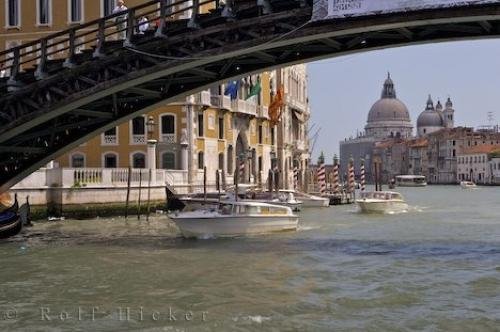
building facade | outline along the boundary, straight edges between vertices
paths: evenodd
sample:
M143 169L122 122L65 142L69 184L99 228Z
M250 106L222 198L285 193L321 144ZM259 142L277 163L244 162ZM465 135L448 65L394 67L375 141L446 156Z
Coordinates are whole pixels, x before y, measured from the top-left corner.
M457 181L472 181L478 184L497 184L497 171L498 161L493 157L499 155L500 151L500 145L492 145L488 144L486 145L480 145L468 148L465 149L458 154L457 159Z
M157 168L187 173L187 185L199 184L203 178L203 169L207 169L208 182L214 183L216 170L223 170L224 181L230 182L236 169L241 176L240 181L256 183L267 181L268 170L275 166L280 170L283 188L292 188L294 181L294 168L298 169L299 185L304 186L309 162L308 124L310 113L307 92L307 72L305 64L266 72L237 79L237 92L228 94L226 90L231 83L213 86L201 92L174 103L164 105L144 115L123 123L97 136L54 161L53 165L65 168ZM9 49L17 45L111 14L116 4L116 0L7 0L0 8L0 49ZM282 85L285 98L280 117L276 123L271 123L268 108ZM126 0L126 6L131 7L148 2L147 0ZM202 11L210 9L209 6L203 6Z
M350 138L340 142L340 167L344 176L347 170L349 159L352 157L354 161L355 174L359 174L360 170L361 160L364 159L366 165L372 165L373 161L373 155L376 142L391 140L399 140L412 137L413 126L410 117L409 112L405 104L397 98L395 85L389 73L383 85L381 98L373 104L368 114L365 132L359 134L354 138ZM371 167L366 167L366 177L367 181L372 181L372 171Z

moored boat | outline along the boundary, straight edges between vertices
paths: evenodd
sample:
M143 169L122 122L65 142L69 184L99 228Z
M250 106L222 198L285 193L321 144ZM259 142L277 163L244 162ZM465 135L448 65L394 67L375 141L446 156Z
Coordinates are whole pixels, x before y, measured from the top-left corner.
M460 187L463 189L476 189L477 187L477 186L474 182L470 181L461 181L460 183Z
M13 236L18 234L22 229L23 224L21 219L18 213L19 208L17 198L17 194L15 197L14 203L9 207L0 212L0 238L5 238Z
M292 193L296 199L302 202L302 207L306 208L311 207L328 207L330 204L330 199L327 197L323 197L317 196L310 194L293 190L280 190L280 193Z
M374 192L362 192L356 202L362 212L369 213L386 213L403 212L408 209L408 204L405 202L403 197L400 193L388 191L376 191Z
M247 192L246 198L252 201L257 202L266 203L274 205L278 205L291 208L294 212L300 211L303 204L302 200L298 200L295 196L293 192L280 192L276 193L270 192Z
M296 230L298 226L298 218L289 207L275 205L258 202L246 201L236 202L222 202L217 209L207 209L184 212L177 212L169 215L179 228L183 236L188 238L193 237L201 238L208 237L230 237L248 235L253 235L292 230Z

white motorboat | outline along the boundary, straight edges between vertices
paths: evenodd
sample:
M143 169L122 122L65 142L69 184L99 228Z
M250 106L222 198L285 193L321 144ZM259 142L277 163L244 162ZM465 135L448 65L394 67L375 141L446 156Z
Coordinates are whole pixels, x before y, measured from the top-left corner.
M476 189L477 187L477 186L474 182L470 181L461 181L460 183L460 187L463 189Z
M427 186L426 176L416 175L398 175L400 176L396 176L396 185L400 187L423 187Z
M330 199L326 197L322 197L313 195L307 193L291 190L280 190L280 193L292 193L296 199L302 202L302 207L308 208L309 207L328 207L330 202Z
M388 191L376 191L374 192L362 192L356 202L362 212L371 213L392 213L403 212L408 209L408 204L404 201L403 197L400 193Z
M289 207L280 206L257 202L247 201L236 202L234 201L221 203L218 208L184 212L177 212L169 215L179 228L183 236L188 238L193 237L201 238L212 237L230 237L246 235L253 235L292 230L296 230L298 226L298 218Z
M297 200L293 192L280 192L276 193L264 192L248 192L246 196L249 199L253 201L288 207L292 209L292 211L300 211L303 204L302 200Z

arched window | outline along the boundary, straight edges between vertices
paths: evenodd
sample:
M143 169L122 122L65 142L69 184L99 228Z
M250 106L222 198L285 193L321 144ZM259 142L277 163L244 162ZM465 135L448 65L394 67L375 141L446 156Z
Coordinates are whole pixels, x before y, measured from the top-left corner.
M199 169L203 169L204 167L204 154L201 150L198 154L198 167Z
M162 168L165 169L175 169L176 165L175 164L175 154L172 152L165 152L162 156Z
M83 154L79 153L76 153L71 156L71 167L74 168L81 168L85 167L85 157Z
M146 158L144 153L138 152L139 153L134 153L132 157L132 167L135 168L145 168L146 166Z
M218 163L218 169L223 170L224 170L224 154L222 153L219 154Z
M117 159L117 155L113 153L108 153L104 155L104 167L107 168L116 168L118 163Z

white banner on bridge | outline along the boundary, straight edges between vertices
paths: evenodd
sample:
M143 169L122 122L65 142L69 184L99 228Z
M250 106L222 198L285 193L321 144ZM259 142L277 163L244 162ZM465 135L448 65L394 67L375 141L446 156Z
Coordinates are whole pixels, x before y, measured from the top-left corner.
M315 0L314 4L312 21L327 19L351 17L356 16L364 16L400 12L406 12L426 9L455 7L460 6L472 6L491 3L500 3L500 0Z

